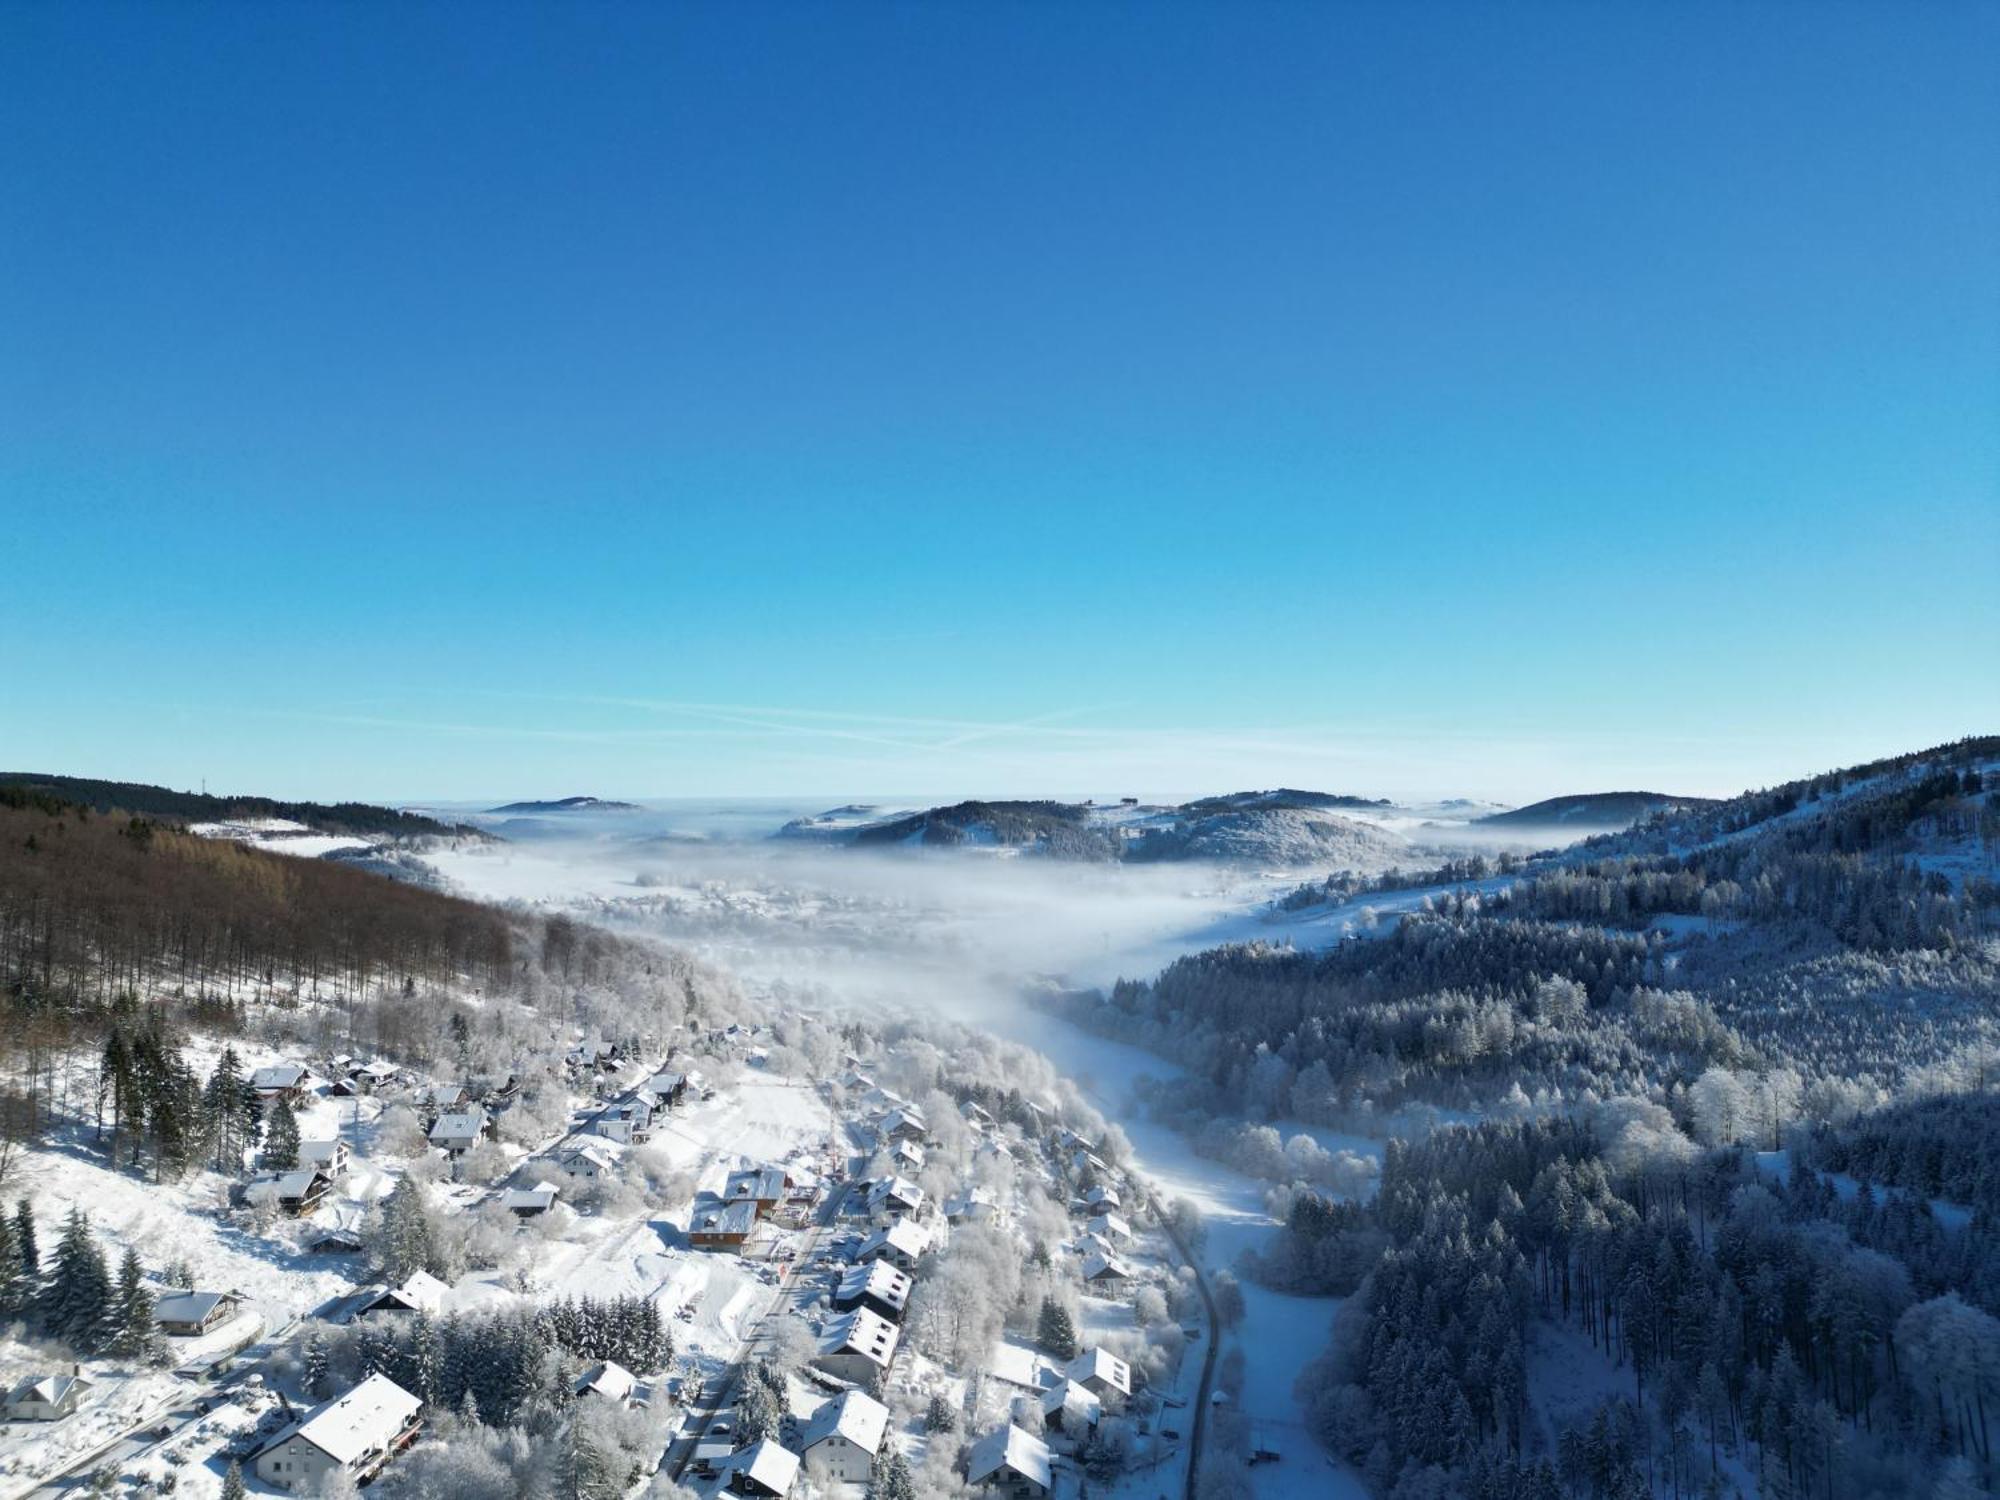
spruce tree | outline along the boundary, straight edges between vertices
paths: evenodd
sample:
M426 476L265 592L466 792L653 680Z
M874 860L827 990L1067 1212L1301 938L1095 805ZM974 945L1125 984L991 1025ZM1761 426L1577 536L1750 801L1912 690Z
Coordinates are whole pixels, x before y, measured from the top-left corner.
M15 1229L12 1220L0 1214L0 1321L10 1320L21 1313L27 1305L28 1293Z
M567 1430L558 1475L558 1494L562 1500L611 1500L623 1490L615 1471L615 1461L595 1434L588 1429L590 1407L581 1405L575 1412Z
M121 1261L112 1307L109 1348L114 1353L133 1358L148 1357L159 1349L160 1343L154 1320L155 1310L153 1297L145 1283L143 1269L135 1251L128 1247Z
M247 1490L240 1462L232 1459L225 1474L221 1488L221 1500L247 1500Z
M307 1341L304 1353L303 1386L307 1394L316 1400L326 1399L331 1393L328 1383L328 1352L322 1335L316 1327Z
M212 1163L218 1171L234 1172L240 1166L244 1127L241 1100L243 1085L239 1059L233 1047L226 1047L203 1093L203 1109L213 1145Z
M113 1297L111 1278L102 1253L80 1208L72 1208L56 1250L43 1305L45 1323L49 1331L79 1352L87 1354L100 1350L108 1336Z
M269 1116L265 1147L265 1160L268 1165L277 1171L291 1171L297 1167L300 1143L300 1134L296 1115L288 1099L282 1093L273 1103Z
M877 1500L916 1500L917 1492L907 1461L900 1452L893 1449L885 1449L883 1456L878 1458L872 1491Z
M1037 1341L1050 1355L1066 1361L1075 1358L1078 1351L1076 1331L1073 1319L1066 1306L1052 1296L1044 1298L1038 1318Z
M28 1199L24 1197L18 1201L14 1218L15 1236L23 1275L31 1292L38 1284L40 1269L37 1231L32 1208Z

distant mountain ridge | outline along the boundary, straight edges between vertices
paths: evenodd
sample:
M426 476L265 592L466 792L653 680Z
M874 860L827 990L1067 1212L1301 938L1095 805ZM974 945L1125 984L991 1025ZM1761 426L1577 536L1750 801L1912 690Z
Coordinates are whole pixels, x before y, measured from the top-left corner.
M922 810L869 816L877 810L857 804L786 823L776 837L859 848L984 848L1072 860L1139 863L1205 860L1289 865L1332 861L1375 866L1395 858L1404 847L1397 836L1370 823L1340 815L1333 809L1384 809L1389 803L1336 794L1283 788L1231 793L1176 805L1069 803L1052 800L971 800Z
M1624 828L1661 811L1716 806L1716 799L1680 796L1646 791L1623 791L1560 796L1476 819L1476 824L1485 827L1583 827L1602 830Z
M486 810L491 814L541 814L586 811L637 811L639 806L633 803L585 796L573 796L554 800L532 800L513 802Z
M0 789L88 807L97 812L115 811L188 823L259 819L286 819L325 833L394 838L455 835L474 831L420 814L360 802L322 803L179 791L155 785L36 773L0 773Z

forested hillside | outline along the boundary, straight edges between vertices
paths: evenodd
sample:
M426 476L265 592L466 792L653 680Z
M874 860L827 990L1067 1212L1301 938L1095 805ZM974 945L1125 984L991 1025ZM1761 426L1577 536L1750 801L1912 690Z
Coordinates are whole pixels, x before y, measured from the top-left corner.
M1317 1432L1395 1497L1609 1495L1747 1490L1790 1496L1972 1494L1994 1477L1989 1425L2000 1380L2000 740L1969 741L1653 818L1636 830L1516 866L1466 860L1434 871L1422 908L1321 952L1246 944L1183 958L1155 979L1050 1001L1091 1029L1145 1045L1181 1063L1192 1080L1153 1092L1156 1110L1195 1132L1198 1147L1274 1179L1289 1228L1244 1270L1294 1293L1351 1295L1328 1356L1300 1387ZM1579 1337L1603 1365L1606 1396L1586 1423L1547 1421L1538 1401L1534 1353ZM1323 1194L1360 1187L1359 1163L1333 1161L1305 1135L1284 1143L1266 1121L1393 1135L1373 1204L1336 1204ZM1413 887L1406 875L1390 881L1329 878L1281 900L1288 913Z
M280 800L254 796L223 796L173 790L152 785L33 773L0 773L0 791L82 805L100 813L120 812L158 819L191 822L273 818L290 820L327 833L394 838L470 834L476 830L447 824L427 816L364 803L345 802L334 804Z

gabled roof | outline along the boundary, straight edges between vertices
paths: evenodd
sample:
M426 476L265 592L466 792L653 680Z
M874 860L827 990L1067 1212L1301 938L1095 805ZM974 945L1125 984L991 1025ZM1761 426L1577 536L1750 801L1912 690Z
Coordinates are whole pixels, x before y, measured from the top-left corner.
M560 1190L557 1185L544 1182L528 1188L511 1188L502 1193L502 1206L509 1210L533 1209L546 1210L552 1208Z
M767 1436L734 1457L728 1466L731 1470L780 1495L787 1494L797 1475L800 1462L799 1457Z
M946 1198L944 1212L948 1219L956 1219L973 1215L980 1208L997 1208L997 1200L994 1194L983 1186L975 1186Z
M1101 1379L1122 1393L1129 1395L1132 1390L1130 1368L1126 1362L1110 1354L1100 1346L1094 1346L1079 1354L1069 1365L1066 1372L1069 1379L1081 1383L1093 1378Z
M1044 1442L1009 1423L975 1442L968 1457L968 1478L975 1483L982 1482L1005 1469L1045 1488L1051 1483L1051 1454Z
M1075 1419L1088 1424L1095 1424L1102 1414L1102 1401L1094 1392L1072 1380L1065 1378L1059 1384L1048 1389L1042 1397L1043 1417L1048 1418L1061 1411L1066 1422Z
M1082 1274L1084 1280L1089 1281L1111 1278L1130 1279L1134 1273L1131 1266L1115 1255L1110 1255L1093 1251L1083 1262Z
M857 1260L865 1260L885 1250L913 1258L921 1256L929 1246L929 1236L922 1227L905 1218L872 1233L865 1239L857 1252Z
M305 1067L294 1064L278 1064L259 1068L252 1073L250 1081L252 1087L259 1090L297 1088L305 1082L307 1075Z
M620 1159L616 1154L593 1139L585 1139L564 1148L557 1153L557 1161L586 1160L601 1170L614 1168Z
M1122 1206L1120 1196L1114 1188L1099 1186L1091 1189L1085 1198L1086 1203L1096 1208L1116 1208Z
M893 1176L877 1180L870 1188L867 1201L871 1212L887 1207L913 1212L920 1210L925 1199L924 1189L900 1176Z
M314 1167L306 1167L278 1175L275 1179L275 1189L279 1198L285 1200L302 1199L312 1191L315 1181L331 1185L325 1173Z
M1125 1239L1132 1238L1132 1230L1130 1225L1121 1215L1108 1212L1094 1217L1088 1221L1087 1228L1091 1234L1104 1237L1115 1236Z
M400 1286L378 1290L372 1295L364 1294L363 1309L436 1312L451 1289L447 1285L426 1271L418 1270L410 1274Z
M241 1301L235 1292L214 1292L182 1291L161 1297L156 1301L154 1310L156 1320L163 1323L201 1323L211 1316L217 1309L227 1303Z
M79 1394L90 1389L92 1383L76 1375L61 1373L27 1378L12 1390L7 1398L9 1405L32 1400L51 1405L58 1405L73 1392Z
M909 1275L880 1259L849 1267L841 1278L835 1300L845 1302L868 1297L900 1313L904 1309L913 1286L913 1280Z
M872 1456L879 1451L888 1420L888 1409L865 1391L849 1390L822 1404L805 1428L800 1441L801 1452L808 1453L820 1443L836 1434Z
M317 1406L300 1421L278 1433L260 1452L268 1452L295 1438L307 1441L345 1467L370 1452L386 1448L412 1421L423 1406L420 1399L377 1372L343 1395Z
M862 1354L879 1367L886 1368L892 1361L900 1336L896 1326L864 1306L842 1315L828 1324L822 1335L819 1353L824 1356L850 1352Z
M575 1394L580 1395L590 1392L621 1402L629 1400L637 1386L636 1376L616 1362L607 1360L594 1365L579 1376L574 1387Z
M302 1141L298 1148L298 1159L301 1164L317 1165L331 1162L349 1149L344 1141L335 1139Z

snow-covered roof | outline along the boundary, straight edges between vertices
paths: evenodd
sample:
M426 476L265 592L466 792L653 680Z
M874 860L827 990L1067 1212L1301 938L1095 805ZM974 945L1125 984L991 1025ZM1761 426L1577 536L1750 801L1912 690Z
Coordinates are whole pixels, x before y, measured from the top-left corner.
M929 1246L929 1236L922 1227L905 1218L872 1233L863 1242L857 1254L857 1259L865 1260L886 1250L914 1258L922 1255Z
M976 1215L981 1208L990 1209L997 1206L997 1200L994 1194L983 1186L975 1186L946 1198L944 1212L948 1219L957 1219Z
M729 1470L779 1495L787 1494L797 1475L800 1461L798 1456L768 1437L760 1440L730 1460Z
M326 1165L336 1160L348 1150L344 1141L335 1139L301 1141L298 1148L298 1160L303 1165Z
M1075 1357L1067 1368L1068 1379L1081 1383L1096 1377L1128 1396L1132 1390L1130 1368L1126 1362L1112 1355L1100 1346L1094 1346Z
M79 1376L66 1373L27 1378L12 1390L7 1398L9 1405L31 1401L53 1405L60 1404L74 1389L78 1394L91 1388L91 1383Z
M155 1304L155 1319L162 1323L189 1323L198 1324L205 1321L223 1304L241 1300L235 1292L215 1292L183 1291L161 1297Z
M836 1300L844 1302L868 1297L898 1312L904 1309L913 1286L910 1275L879 1259L850 1267L843 1275L836 1294Z
M892 1176L876 1181L870 1188L867 1201L871 1212L887 1207L909 1212L920 1211L925 1198L924 1189L900 1176Z
M306 1167L278 1175L275 1179L275 1186L278 1197L283 1200L293 1200L302 1199L311 1192L315 1182L325 1180L325 1174L313 1167Z
M746 1169L731 1173L727 1181L725 1197L731 1199L746 1198L774 1202L783 1198L786 1185L786 1173L782 1168L765 1167Z
M1105 1209L1113 1209L1122 1206L1120 1196L1114 1188L1099 1186L1091 1189L1085 1198L1086 1203L1094 1208Z
M899 1331L896 1326L863 1306L842 1315L827 1325L821 1339L820 1354L824 1356L850 1352L863 1354L879 1367L886 1368L892 1360L899 1340Z
M510 1210L546 1210L551 1209L561 1189L556 1185L544 1182L531 1187L509 1189L504 1192L501 1200L504 1207Z
M1087 1424L1094 1424L1100 1419L1103 1404L1096 1394L1073 1380L1065 1378L1059 1384L1048 1389L1042 1397L1042 1409L1045 1420L1061 1410L1065 1421L1079 1420Z
M1093 1252L1083 1262L1082 1272L1084 1281L1096 1281L1102 1279L1130 1279L1134 1273L1131 1266L1115 1255Z
M448 1140L469 1140L477 1138L484 1130L487 1116L482 1108L475 1108L467 1111L441 1114L429 1133L429 1138L433 1143Z
M1002 1338L995 1341L987 1365L987 1372L998 1380L1029 1390L1038 1392L1044 1387L1042 1359L1032 1350Z
M345 1467L366 1454L385 1448L406 1429L421 1408L422 1401L380 1373L373 1374L344 1395L321 1404L293 1426L282 1430L262 1451L268 1451L296 1438L309 1442Z
M690 1218L690 1233L717 1235L751 1234L756 1222L756 1203L754 1199L744 1198L727 1203L714 1205L696 1210Z
M1009 1423L984 1437L972 1446L968 1459L968 1477L974 1484L987 1480L1004 1469L1029 1480L1044 1489L1051 1483L1051 1457L1049 1448L1038 1438Z
M275 1090L296 1088L303 1084L307 1075L304 1067L294 1064L279 1064L258 1068L252 1075L250 1081L252 1087L259 1090Z
M1105 1237L1115 1236L1124 1239L1130 1239L1132 1235L1131 1226L1123 1217L1115 1213L1106 1213L1095 1216L1088 1221L1087 1228L1092 1234Z
M617 1362L606 1360L591 1367L579 1376L574 1388L576 1394L581 1395L587 1392L598 1394L622 1403L631 1397L637 1385L636 1377Z
M820 1443L836 1434L871 1455L879 1451L888 1420L888 1408L865 1391L849 1390L822 1404L805 1428L801 1439L801 1450L808 1453Z
M419 1270L411 1273L400 1286L377 1290L372 1295L364 1294L363 1307L381 1310L395 1310L436 1312L451 1289L446 1284L426 1271Z
M567 1147L558 1153L557 1160L567 1162L584 1161L600 1170L605 1170L615 1167L619 1159L616 1153L594 1140L584 1140Z

